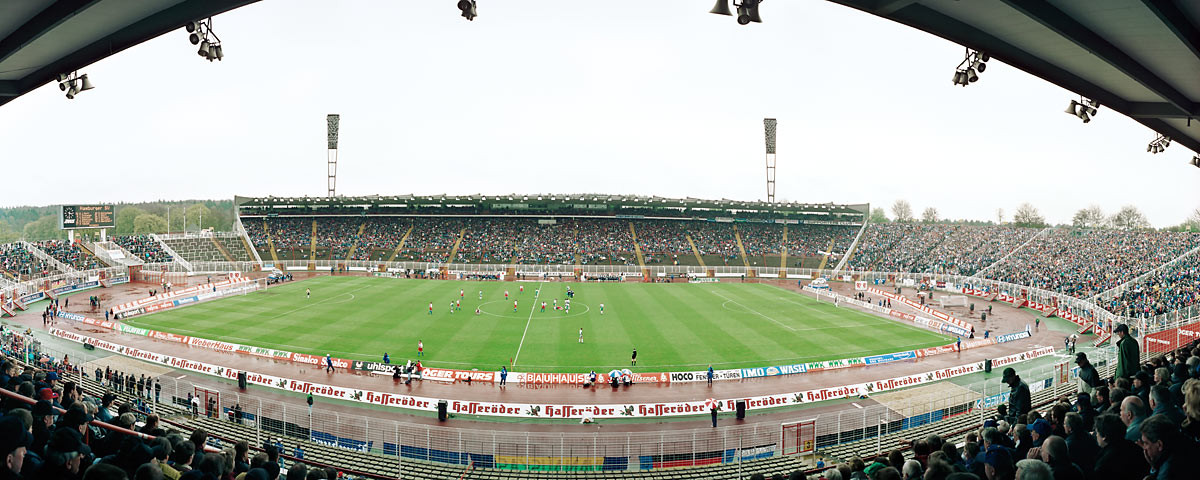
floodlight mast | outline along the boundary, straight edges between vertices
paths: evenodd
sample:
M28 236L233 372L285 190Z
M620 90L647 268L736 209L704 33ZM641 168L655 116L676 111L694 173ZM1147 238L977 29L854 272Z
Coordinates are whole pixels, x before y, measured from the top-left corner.
M773 118L764 118L766 157L767 203L775 203L776 181L776 134L777 120Z
M327 117L327 179L328 197L336 197L336 192L337 151L338 145L338 138L340 114L329 114Z

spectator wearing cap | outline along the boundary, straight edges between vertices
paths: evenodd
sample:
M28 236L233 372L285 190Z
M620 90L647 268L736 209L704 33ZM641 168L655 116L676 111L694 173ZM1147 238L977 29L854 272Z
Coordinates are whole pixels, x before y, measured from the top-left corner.
M1028 427L1033 441L1032 444L1033 448L1041 447L1047 437L1051 436L1053 430L1050 424L1047 420L1039 418Z
M1013 460L1008 450L1003 448L992 448L985 453L984 466L984 470L989 480L1013 480L1015 472Z
M1154 415L1142 423L1140 444L1143 450L1145 459L1150 463L1150 474L1148 478L1167 480L1196 478L1198 463L1194 445L1188 445L1180 436L1176 424L1166 417L1161 415Z
M84 460L86 446L80 441L77 430L67 427L61 427L55 431L46 447L44 463L34 478L38 480L51 480L74 479L79 477Z
M1142 399L1144 404L1148 404L1149 400L1149 388L1151 384L1151 377L1145 370L1139 370L1134 374L1131 393Z
M31 447L35 452L42 452L51 435L51 428L55 419L55 413L52 405L47 401L43 400L39 400L32 408L33 423L32 428L33 441Z
M180 476L180 472L172 467L168 463L168 459L173 451L170 441L164 437L160 436L150 443L152 452L154 456L154 462L158 467L162 473L163 478L170 480L178 480Z
M20 473L23 467L27 449L32 444L32 436L27 432L19 419L13 416L4 416L0 421L0 454L4 459L4 465L0 467L0 480L21 479Z
M1014 423L1015 419L1027 414L1032 410L1031 401L1031 393L1027 384L1021 380L1012 367L1007 367L1002 374L1002 382L1008 385L1011 389L1008 404L1008 412L1010 416L1009 423Z
M1119 339L1117 343L1118 350L1117 357L1117 363L1114 374L1115 377L1122 378L1129 377L1135 374L1139 369L1139 348L1136 340L1133 336L1129 334L1129 327L1125 324L1121 324L1114 328L1114 333Z

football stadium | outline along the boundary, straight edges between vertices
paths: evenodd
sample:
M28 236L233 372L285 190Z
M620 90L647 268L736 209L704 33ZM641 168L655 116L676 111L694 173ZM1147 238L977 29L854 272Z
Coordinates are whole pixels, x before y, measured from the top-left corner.
M226 43L261 63L250 24L272 43L294 14L361 31L345 54L274 84L287 104L320 103L321 69L390 56L370 35L395 35L398 48L446 48L405 42L434 30L372 32L397 6L241 0L177 0L157 2L33 0L0 6L0 129L23 133L0 141L0 150L67 155L75 148L97 152L80 173L14 155L0 190L0 456L0 478L57 479L914 479L1192 479L1200 467L1200 207L1182 225L1154 223L1132 205L1110 215L1095 205L1053 222L1028 203L984 220L952 220L930 207L919 218L905 199L884 207L867 200L932 194L948 212L970 211L1028 183L1055 185L1047 203L1082 204L1122 195L1196 208L1197 188L1160 192L1179 179L1123 178L1127 192L1103 191L1100 178L1127 174L1077 170L1075 179L967 158L953 167L914 155L911 178L840 160L794 160L778 148L786 123L753 112L755 193L765 161L766 197L733 201L743 190L736 168L689 176L707 167L653 152L629 161L594 157L611 151L523 132L525 117L464 109L452 132L478 163L428 159L390 169L396 152L366 152L384 143L441 141L418 126L353 124L351 114L324 114L314 160L287 159L291 146L271 147L267 124L291 122L294 111L261 112L247 105L226 128L201 121L186 135L167 117L150 118L129 138L118 117L148 104L202 118L213 105L152 98L161 84L125 90L85 71L138 66L187 40L208 66L223 66ZM784 6L758 0L718 1L670 22L717 21L732 39L803 14L885 42L914 36L958 49L953 87L1010 81L1069 90L1072 124L1122 120L1125 130L1103 130L1104 141L1133 142L1128 128L1154 131L1147 154L1186 152L1200 168L1200 28L1200 7L1189 2L1106 0L944 2L843 0ZM607 26L590 6L526 5L533 25L514 20L513 6L480 0L444 1L409 14L451 16L454 36L473 29L508 39L549 18L567 22L544 31L570 39L572 29L619 29L638 39L641 20ZM49 96L98 119L62 145L23 137L35 111L53 109ZM554 151L543 162L472 150L489 138L470 129L495 130L533 152ZM415 72L455 89L459 80L428 57L399 55ZM601 117L609 114L547 80L539 95ZM596 142L632 149L680 140L596 132ZM806 175L776 198L777 153ZM255 88L238 78L198 80L222 94ZM1013 129L1001 154L1022 155L1022 139L1044 133ZM697 61L684 53L677 58L633 61L629 75L652 71L650 64ZM490 67L514 75L539 63L514 52L511 64ZM402 104L376 98L367 107L401 117ZM580 189L570 194L539 180L562 175ZM346 183L403 189L346 194ZM640 46L628 45L586 55L635 55ZM157 152L160 144L201 149L196 154ZM861 132L864 143L897 138L885 132ZM464 193L463 187L493 182L493 193ZM888 153L927 148L895 140ZM1195 174L1178 161L1165 177ZM652 175L656 154L672 175ZM962 101L938 97L911 100L935 105ZM561 149L580 155L563 166ZM217 200L187 200L218 191Z

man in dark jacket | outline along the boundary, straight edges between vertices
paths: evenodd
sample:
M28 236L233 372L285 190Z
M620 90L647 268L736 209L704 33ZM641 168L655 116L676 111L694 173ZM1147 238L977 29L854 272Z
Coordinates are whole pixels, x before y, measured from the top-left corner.
M1099 448L1094 437L1089 435L1085 427L1083 417L1078 413L1070 412L1065 415L1064 428L1067 435L1065 439L1070 459L1080 467L1085 477L1091 476Z
M1094 388L1100 386L1102 383L1098 372L1088 359L1084 352L1080 352L1076 354L1075 362L1079 367L1079 372L1078 381L1079 391L1091 394Z
M1120 324L1114 329L1114 333L1119 339L1117 343L1118 350L1117 359L1117 363L1114 375L1119 378L1133 376L1139 369L1139 349L1136 339L1130 334L1127 324Z
M32 441L32 436L27 432L19 419L14 416L5 416L0 421L0 459L5 460L4 463L0 463L0 479L7 480L21 478L19 474L23 466L26 452Z
M1100 480L1140 479L1148 472L1149 468L1137 445L1125 439L1126 426L1118 416L1110 414L1104 414L1095 418L1095 436L1100 449L1097 453L1096 459L1090 478Z
M1155 415L1162 414L1177 425L1181 424L1185 417L1185 413L1171 402L1171 394L1169 388L1161 385L1155 385L1151 388L1149 405L1152 411L1151 415Z
M1163 415L1154 415L1142 423L1141 432L1141 443L1145 458L1150 464L1150 477L1159 480L1192 479L1196 478L1198 462L1197 461L1195 447L1179 437L1178 427Z
M1012 367L1007 367L1002 374L1002 381L1011 388L1008 406L1009 415L1015 419L1027 414L1031 411L1031 395L1030 390L1027 384L1021 380ZM1010 420L1009 424L1015 424L1015 421Z

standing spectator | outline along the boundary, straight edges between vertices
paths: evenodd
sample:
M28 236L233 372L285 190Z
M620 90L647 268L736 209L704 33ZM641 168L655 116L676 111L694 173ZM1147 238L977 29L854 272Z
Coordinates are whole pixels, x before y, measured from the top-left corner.
M1010 395L1008 405L1008 410L1010 417L1009 424L1016 424L1015 419L1027 414L1032 410L1031 401L1031 394L1028 385L1020 379L1012 367L1007 367L1002 374L1002 381L1010 387Z
M502 366L500 373L500 386L505 386L506 384L506 380L508 372L506 368L506 366Z
M1129 334L1129 330L1127 324L1120 324L1114 330L1114 335L1117 335L1119 339L1117 343L1118 351L1117 363L1114 376L1120 378L1130 377L1138 371L1139 357L1139 348L1135 338Z
M1084 352L1080 352L1076 354L1075 362L1079 367L1079 374L1077 380L1079 391L1090 395L1094 391L1094 387L1098 387L1101 383L1098 371L1095 368L1090 362Z
M710 387L712 384L714 375L714 371L712 366L711 363L708 367L707 372L707 382Z

